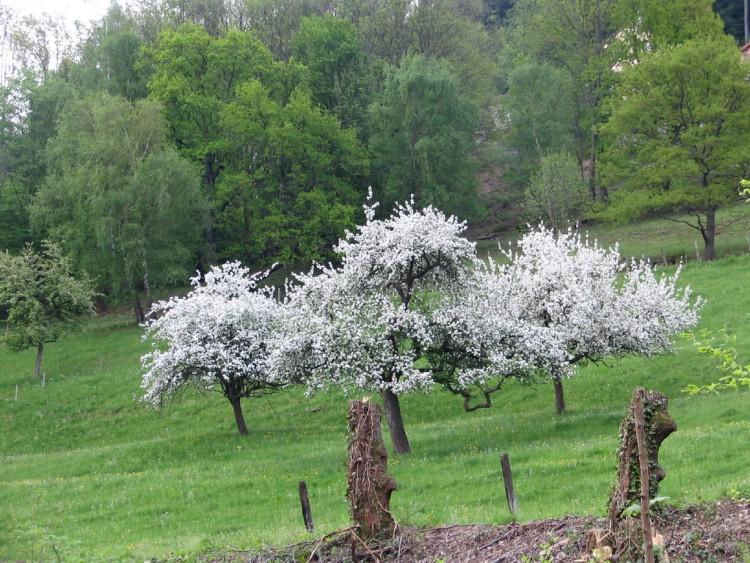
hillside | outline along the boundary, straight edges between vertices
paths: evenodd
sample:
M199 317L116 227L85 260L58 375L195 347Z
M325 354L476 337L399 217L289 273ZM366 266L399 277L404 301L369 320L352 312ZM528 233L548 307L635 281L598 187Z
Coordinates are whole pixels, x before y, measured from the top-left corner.
M200 553L261 551L265 547L316 541L322 535L349 526L345 502L346 398L336 392L307 397L297 389L248 403L245 410L251 434L245 439L236 435L229 405L220 396L186 394L160 411L149 410L139 403L141 331L124 317L99 318L87 333L47 347L44 383L32 376L33 353L12 354L0 348L0 560L55 559L58 551L64 561L126 561L185 556L190 561ZM637 384L664 392L670 398L670 412L680 427L662 446L661 463L668 473L661 490L677 508L733 496L750 497L746 452L750 449L749 392L689 397L680 391L689 383L707 383L719 377L712 360L700 355L687 340L678 344L676 355L637 360L635 357L586 368L566 385L569 413L555 416L552 387L510 384L496 398L496 406L476 413L464 413L458 399L443 392L409 395L402 401L414 454L389 458L389 468L398 482L391 509L401 524L409 529L437 528L450 536L453 525L470 526L467 530L496 530L498 534L519 529L520 523L577 515L594 518L603 515L613 482L618 426ZM700 327L723 328L739 337L735 344L742 358L750 357L750 256L729 257L712 264L687 263L682 279L707 300ZM512 522L503 499L499 454L509 453L520 506L519 524L499 530L495 526ZM316 528L313 534L304 531L300 515L297 485L307 481Z

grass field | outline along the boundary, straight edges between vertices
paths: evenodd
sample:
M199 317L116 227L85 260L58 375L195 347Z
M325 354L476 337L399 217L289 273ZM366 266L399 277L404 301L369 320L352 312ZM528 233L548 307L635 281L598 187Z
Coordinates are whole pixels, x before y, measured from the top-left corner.
M599 223L586 226L590 237L599 241L602 246L609 247L617 243L623 256L637 258L646 257L658 262L665 258L671 262L696 260L696 244L701 257L704 251L702 239L698 231L682 223L660 219L650 219L631 223L615 225L609 223ZM750 252L750 204L743 202L731 206L721 208L717 213L716 257ZM495 253L498 244L493 241L481 241L479 247L481 251ZM513 240L517 235L513 234L498 241L504 245ZM693 220L692 217L675 217L679 220Z
M217 395L188 394L160 411L150 411L136 401L140 393L139 357L145 350L140 329L115 316L97 320L87 333L46 347L44 388L33 376L34 351L14 355L0 348L0 560L57 560L58 553L63 561L129 561L192 555L211 548L245 549L312 538L303 527L297 492L299 479L308 483L317 535L348 525L346 487L346 398L333 392L308 398L298 389L244 404L251 435L242 439L236 432L229 402ZM499 460L500 453L510 454L522 520L577 514L604 514L613 482L618 428L636 385L658 390L670 397L670 411L680 427L662 446L661 463L668 473L660 491L678 505L711 500L739 491L749 496L750 392L690 397L679 391L689 383L706 383L720 377L713 364L685 341L679 344L676 355L645 359L630 358L583 369L578 377L565 382L569 413L555 416L552 386L532 388L511 384L496 396L493 409L465 414L458 399L443 392L407 395L402 406L414 453L389 459L389 467L399 484L391 505L397 520L418 525L508 521ZM737 255L710 264L688 263L682 280L707 299L700 327L725 328L738 336L736 347L745 361L750 361L750 257Z

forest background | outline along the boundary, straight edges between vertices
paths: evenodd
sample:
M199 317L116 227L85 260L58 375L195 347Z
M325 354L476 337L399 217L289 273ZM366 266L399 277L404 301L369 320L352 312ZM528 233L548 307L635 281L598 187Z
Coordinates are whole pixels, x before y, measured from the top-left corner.
M649 165L615 150L631 132L617 129L615 100L638 64L685 47L738 52L744 26L741 1L575 0L564 5L550 0L492 0L411 2L407 0L136 0L123 7L113 2L105 17L74 30L60 18L20 16L0 1L0 246L12 253L47 239L59 244L76 267L94 279L103 303L134 302L139 312L154 292L184 285L195 270L235 258L257 270L275 261L302 268L313 260L330 261L334 242L363 219L361 208L370 185L384 215L398 202L413 198L418 206L432 204L469 222L472 238L489 238L542 218L555 229L593 217L623 220L647 213L684 221L686 213L704 241L706 258L714 255L712 212L737 198L737 181L747 175L748 150L731 152L731 170L711 169L722 185L706 184L703 195L661 177L642 178L634 190L622 177ZM716 63L687 52L696 71ZM669 157L683 169L690 156ZM745 139L730 133L734 149ZM670 196L656 202L653 190Z

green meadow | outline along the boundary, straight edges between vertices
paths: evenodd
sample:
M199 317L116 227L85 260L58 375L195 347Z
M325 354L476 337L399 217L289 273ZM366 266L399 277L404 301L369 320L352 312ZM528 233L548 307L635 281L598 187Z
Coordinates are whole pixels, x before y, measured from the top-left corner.
M43 381L33 377L34 351L15 354L0 348L0 560L122 561L184 557L189 560L206 550L255 548L310 539L349 524L345 488L347 398L334 392L307 397L300 388L244 403L250 436L238 436L229 403L218 394L189 393L156 412L140 404L140 357L147 349L140 329L124 317L110 316L95 320L86 333L46 347ZM661 391L670 398L670 412L680 427L663 445L660 458L667 475L660 492L680 506L735 495L750 496L750 392L689 396L680 391L689 383L707 383L721 377L711 359L699 354L688 340L680 340L674 354L652 358L628 358L586 367L565 385L569 413L555 416L552 385L529 387L511 383L495 395L492 409L465 414L459 399L442 391L403 397L403 414L414 453L389 459L389 468L399 484L392 498L392 512L402 524L421 525L510 522L503 487L499 455L509 453L522 521L572 514L604 515L614 478L618 428L636 385ZM688 262L680 279L706 300L700 328L725 329L736 335L739 357L750 363L750 257L740 253L709 264ZM660 240L634 230L622 249L634 255L660 253ZM315 525L314 535L304 531L298 497L298 481L307 482ZM733 251L742 250L742 232L733 237Z

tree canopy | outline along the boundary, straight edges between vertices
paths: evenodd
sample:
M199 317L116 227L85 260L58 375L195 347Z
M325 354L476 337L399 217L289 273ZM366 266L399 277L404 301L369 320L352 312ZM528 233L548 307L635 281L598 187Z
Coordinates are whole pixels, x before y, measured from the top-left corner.
M185 296L155 303L152 315L145 325L145 339L150 340L154 350L141 358L144 371L141 385L145 392L142 401L157 407L187 386L209 391L218 390L232 405L238 432L242 435L249 434L240 399L262 396L284 386L268 369L268 354L274 327L279 315L278 305L268 292L257 288L257 283L265 274L251 275L248 269L235 262L212 268L205 276L198 275L191 279L192 291Z
M739 182L750 173L750 84L747 80L748 68L741 61L739 51L730 38L687 41L679 46L653 53L623 73L623 81L610 103L611 118L601 129L607 139L606 160L608 181L618 188L607 216L629 218L652 213L687 224L699 231L703 239L705 258L711 260L715 257L716 210L737 199Z
M35 251L31 245L26 245L17 257L0 251L0 305L8 308L8 329L0 335L0 340L16 351L37 347L37 353L34 374L39 377L43 357L44 345L82 329L84 322L94 314L93 298L95 294L89 279L73 274L73 264L58 245L46 240L40 252Z
M200 190L198 174L192 164L184 160L169 145L166 138L166 127L160 104L145 100L134 102L107 95L95 95L73 103L62 115L56 136L49 142L46 153L50 170L45 182L36 195L31 211L32 221L38 230L61 242L77 267L98 278L99 287L113 297L134 299L138 316L142 318L139 293L144 293L149 302L151 285L166 286L181 282L193 268L201 248L200 226L205 224L205 200Z

